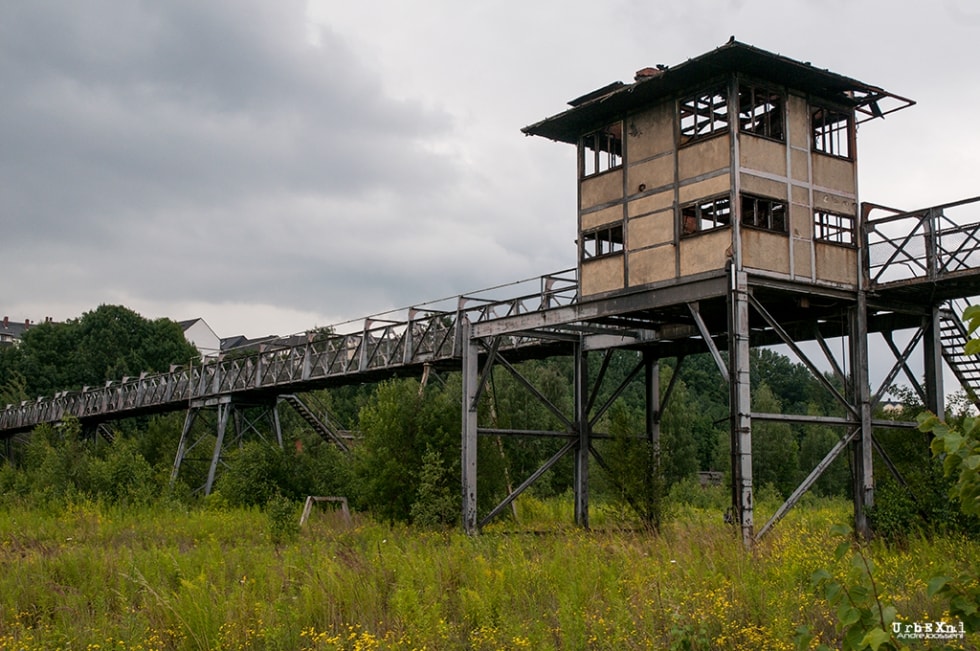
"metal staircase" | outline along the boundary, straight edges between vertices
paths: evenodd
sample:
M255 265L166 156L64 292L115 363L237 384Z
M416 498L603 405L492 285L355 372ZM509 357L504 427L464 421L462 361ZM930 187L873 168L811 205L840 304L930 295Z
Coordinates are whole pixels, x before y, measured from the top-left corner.
M296 394L285 394L279 396L279 400L290 405L305 422L325 441L333 444L345 452L349 452L349 442L353 438L350 434L335 427L326 409L318 405L322 417L318 416L308 404Z
M941 310L941 339L944 359L967 394L971 402L980 409L980 356L964 354L964 348L969 338L966 328L960 317L967 304L961 300L949 301L948 308Z

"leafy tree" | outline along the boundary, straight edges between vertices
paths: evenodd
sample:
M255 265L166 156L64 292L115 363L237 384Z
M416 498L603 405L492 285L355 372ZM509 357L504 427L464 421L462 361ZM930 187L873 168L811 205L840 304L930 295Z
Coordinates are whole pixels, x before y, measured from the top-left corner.
M303 441L302 445L282 448L262 441L249 441L227 456L225 470L220 474L216 483L216 490L228 504L239 506L261 506L278 496L294 501L299 501L310 495L347 495L350 489L350 459L336 447L313 439L296 439Z
M419 496L423 461L427 451L435 451L439 462L429 456L429 471L438 466L448 476L459 477L460 441L460 416L458 383L455 388L428 386L423 392L415 379L399 379L380 383L374 398L361 410L359 429L363 441L354 449L355 479L363 505L381 517L391 520L410 520L413 505Z
M77 368L76 354L77 343L74 321L65 324L45 323L34 326L23 333L20 344L16 346L0 350L4 377L0 378L0 384L7 387L19 377L24 379L23 390L29 398L51 394L59 390L80 387L82 383L76 382Z
M410 520L417 525L427 527L446 525L457 521L459 517L460 505L459 491L453 489L456 484L455 477L451 477L439 452L430 448L423 454L416 497L410 508Z
M8 378L0 387L0 408L9 405L15 405L28 399L27 390L27 382L23 374L18 371L13 371L4 374L0 370L0 377Z
M609 481L613 488L615 503L632 511L644 525L654 531L659 531L666 516L667 483L663 469L668 463L663 452L644 436L643 421L630 411L625 402L620 400L611 407L609 429L613 438L609 445L603 447L605 460L609 470Z
M119 380L126 376L137 376L143 372L161 372L169 370L171 364L184 364L199 357L197 351L184 337L179 325L168 319L149 320L122 306L103 305L77 319L61 323L50 322L36 325L24 332L19 345L0 351L0 386L5 393L15 388L19 377L24 378L22 392L29 396L50 395L57 391L100 385L109 380Z
M690 391L685 381L679 380L675 385L669 402L664 410L661 422L661 435L663 468L667 485L670 486L694 474L701 469L707 470L712 469L711 461L717 445L719 429L714 425L710 407L699 401ZM668 367L661 371L661 386L666 387L674 370Z
M798 484L799 474L799 453L796 438L791 427L786 423L758 421L753 423L752 444L753 468L753 484L760 487L770 484L784 497L788 496ZM781 413L780 403L766 383L761 383L753 397L753 410L766 413Z
M89 489L92 494L103 498L112 503L141 504L151 503L160 493L161 484L154 474L153 468L139 452L139 444L135 440L121 437L116 439L103 456L94 458L90 463Z
M216 489L230 504L244 506L262 506L281 493L289 484L289 461L286 451L276 446L257 441L249 441L240 448L229 454L226 460L227 467L217 480ZM296 496L286 494L287 498Z
M22 461L17 469L7 465L0 481L0 493L9 492L41 501L54 500L58 502L76 496L102 500L108 503L139 504L149 503L163 493L164 479L154 473L153 469L140 453L138 441L122 435L117 436L111 444L83 437L78 420L67 418L56 426L43 425L36 428L25 444Z
M840 434L832 428L820 425L804 425L799 454L801 472L807 474L817 466L830 450L839 440ZM812 489L816 493L823 496L842 495L847 494L850 476L846 451L841 453L816 481Z

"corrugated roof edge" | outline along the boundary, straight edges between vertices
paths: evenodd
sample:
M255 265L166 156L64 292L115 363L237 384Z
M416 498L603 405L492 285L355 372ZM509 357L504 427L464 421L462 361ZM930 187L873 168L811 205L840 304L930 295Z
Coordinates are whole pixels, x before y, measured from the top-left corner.
M865 116L859 123L915 105L914 101L888 92L878 87L799 61L737 41L733 38L722 46L672 67L662 67L662 74L640 79L631 84L616 82L586 94L570 102L572 108L523 128L525 135L537 135L574 145L581 134L631 110L723 73L737 71L793 87L833 101L852 106ZM896 101L896 106L880 107L884 100Z

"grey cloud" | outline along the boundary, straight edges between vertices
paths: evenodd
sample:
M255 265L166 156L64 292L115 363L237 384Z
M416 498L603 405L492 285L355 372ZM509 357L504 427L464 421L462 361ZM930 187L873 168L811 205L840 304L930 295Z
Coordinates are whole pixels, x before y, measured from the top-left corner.
M282 285L309 275L296 268L302 263L319 272L351 259L320 259L302 251L306 239L329 243L334 227L350 229L343 216L319 213L315 229L295 226L305 216L292 210L297 197L314 197L327 212L382 191L398 197L392 203L410 204L408 196L439 196L459 177L452 157L428 151L421 143L448 137L454 127L449 115L387 96L377 72L365 67L336 33L321 29L318 48L310 46L302 2L220 2L124 3L94 0L69 3L30 2L6 4L0 27L0 100L5 108L0 118L0 211L5 227L4 256L38 284L55 257L88 292L116 285L142 291L219 300L252 283L256 299L302 301L301 290L281 292ZM296 230L294 243L280 241L281 231ZM383 235L366 229L366 238Z

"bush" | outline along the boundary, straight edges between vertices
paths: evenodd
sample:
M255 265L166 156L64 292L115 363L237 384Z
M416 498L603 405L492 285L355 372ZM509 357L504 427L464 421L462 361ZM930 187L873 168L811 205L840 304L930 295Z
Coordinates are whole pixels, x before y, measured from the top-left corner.
M298 535L299 527L293 502L278 493L271 497L265 505L265 509L269 522L271 542L278 547L285 542L292 541Z
M414 524L425 527L441 526L456 522L459 518L461 497L451 487L455 478L445 465L438 452L430 448L423 456L416 499L410 510L411 519Z

